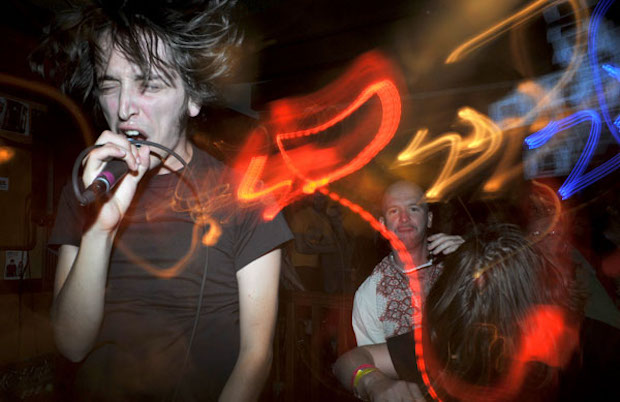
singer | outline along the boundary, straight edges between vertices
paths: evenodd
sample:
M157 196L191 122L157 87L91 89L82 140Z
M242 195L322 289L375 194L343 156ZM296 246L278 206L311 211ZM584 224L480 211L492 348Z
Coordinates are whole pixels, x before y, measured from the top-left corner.
M69 360L80 363L65 400L88 401L154 400L201 401L217 400L232 401L257 400L271 366L280 264L280 246L293 237L281 216L265 223L257 210L236 208L233 196L216 206L210 196L226 197L219 189L234 188L234 176L224 165L194 145L189 139L188 120L201 112L201 108L214 99L217 80L230 73L233 52L240 46L242 36L231 20L232 3L224 0L171 2L126 0L85 4L59 15L44 42L32 58L35 68L60 84L63 90L87 100L92 97L108 125L95 142L101 145L88 154L81 179L87 188L111 159L124 160L129 171L108 194L87 207L81 207L67 186L63 192L50 242L59 248L52 312L53 327L58 350ZM196 216L204 213L223 230L214 245L191 247L192 238L209 229ZM144 139L167 147L187 161L198 188L191 190L181 162L161 150L146 146L136 148L128 138ZM192 206L195 193L210 208L206 211L179 208L178 193Z

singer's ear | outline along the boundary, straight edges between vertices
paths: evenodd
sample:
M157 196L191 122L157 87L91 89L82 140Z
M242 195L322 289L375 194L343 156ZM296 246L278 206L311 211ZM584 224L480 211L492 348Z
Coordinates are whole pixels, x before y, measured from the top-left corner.
M201 109L201 105L190 98L188 100L188 113L190 117L196 117L199 113Z

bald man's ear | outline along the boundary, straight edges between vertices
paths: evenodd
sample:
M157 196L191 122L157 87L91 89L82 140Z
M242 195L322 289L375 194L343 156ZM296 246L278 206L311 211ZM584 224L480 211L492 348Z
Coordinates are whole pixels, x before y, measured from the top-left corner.
M431 228L432 227L433 213L429 211L428 214L427 224L427 228Z
M383 226L385 226L385 220L383 216L382 216L378 218L379 223Z

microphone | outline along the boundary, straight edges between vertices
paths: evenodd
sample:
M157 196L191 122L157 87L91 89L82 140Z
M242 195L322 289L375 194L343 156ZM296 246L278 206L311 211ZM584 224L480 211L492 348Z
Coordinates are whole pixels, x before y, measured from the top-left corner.
M103 169L86 190L83 194L82 205L86 205L90 204L103 195L109 192L128 171L129 169L125 161L120 159L112 159L104 165Z

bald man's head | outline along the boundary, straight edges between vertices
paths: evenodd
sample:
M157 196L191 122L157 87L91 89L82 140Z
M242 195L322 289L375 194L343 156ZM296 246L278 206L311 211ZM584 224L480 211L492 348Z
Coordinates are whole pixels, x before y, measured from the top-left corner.
M398 181L389 186L385 191L382 203L382 216L379 220L389 230L395 233L404 244L407 249L411 251L419 247L425 246L426 236L427 229L431 227L432 221L432 213L428 211L428 206L425 201L424 191L420 187L413 183L405 181Z

